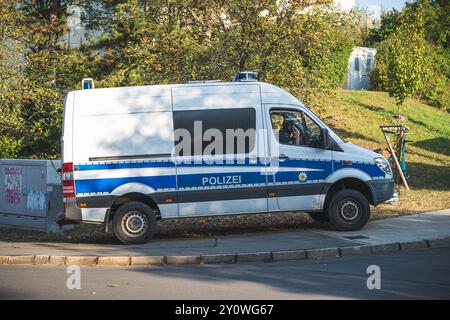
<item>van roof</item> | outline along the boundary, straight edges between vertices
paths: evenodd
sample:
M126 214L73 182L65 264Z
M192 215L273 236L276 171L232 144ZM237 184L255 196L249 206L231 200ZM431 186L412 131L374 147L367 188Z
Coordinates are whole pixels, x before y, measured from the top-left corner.
M173 84L153 85L137 86L119 87L101 88L72 91L68 94L72 93L79 97L88 98L97 98L107 96L111 99L115 96L123 98L124 97L135 95L166 96L170 96L173 88L194 88L198 89L216 87L228 87L232 86L239 87L239 92L247 86L251 91L255 91L255 85L259 86L262 100L263 103L299 104L299 101L288 92L274 85L265 82L257 81L252 81L250 82L217 82L195 83Z
M158 84L150 85L134 86L112 87L98 88L92 89L76 90L72 90L76 92L80 91L93 90L127 90L137 88L152 88L159 87L163 88L182 87L191 87L214 86L227 86L234 85L245 86L258 84L261 85L271 85L265 82L257 81L251 81L235 82L231 81L227 82L217 81L219 80L204 81L200 80L198 81L190 81L186 83L178 84Z

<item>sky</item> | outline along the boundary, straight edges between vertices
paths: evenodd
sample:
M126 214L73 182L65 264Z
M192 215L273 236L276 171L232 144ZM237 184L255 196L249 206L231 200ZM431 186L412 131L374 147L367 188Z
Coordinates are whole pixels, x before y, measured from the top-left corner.
M366 8L373 13L373 17L378 17L382 9L389 10L393 8L397 9L401 9L404 5L406 1L404 0L335 0L336 4L342 9L349 10L355 6L362 8Z

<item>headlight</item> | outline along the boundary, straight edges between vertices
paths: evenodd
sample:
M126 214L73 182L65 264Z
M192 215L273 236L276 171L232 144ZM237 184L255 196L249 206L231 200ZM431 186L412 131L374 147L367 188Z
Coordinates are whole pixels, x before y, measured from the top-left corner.
M385 173L389 175L393 175L392 174L391 168L389 163L385 158L379 157L378 158L374 158L374 160L378 167Z

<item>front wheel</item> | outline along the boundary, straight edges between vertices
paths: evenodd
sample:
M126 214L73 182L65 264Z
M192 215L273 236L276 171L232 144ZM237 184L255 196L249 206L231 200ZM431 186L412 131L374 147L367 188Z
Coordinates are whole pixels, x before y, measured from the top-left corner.
M124 244L138 244L147 242L151 239L156 230L156 217L151 208L142 202L131 201L119 207L113 218L113 230L116 237Z
M352 231L361 229L368 221L370 216L370 210L369 203L366 197L358 191L350 189L344 189L333 195L329 203L327 210L329 219L332 225L337 229L341 231Z

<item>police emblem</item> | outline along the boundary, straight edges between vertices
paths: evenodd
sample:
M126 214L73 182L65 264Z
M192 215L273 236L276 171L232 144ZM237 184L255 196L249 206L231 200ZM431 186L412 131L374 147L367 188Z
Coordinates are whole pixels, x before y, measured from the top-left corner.
M304 172L300 172L298 176L299 180L299 181L304 182L307 180L307 174Z

